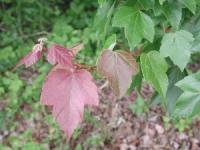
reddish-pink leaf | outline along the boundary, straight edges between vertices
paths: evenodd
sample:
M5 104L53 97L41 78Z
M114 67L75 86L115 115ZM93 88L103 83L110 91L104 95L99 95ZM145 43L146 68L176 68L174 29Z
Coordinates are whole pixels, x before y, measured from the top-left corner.
M100 75L108 79L109 82L115 94L119 97L123 96L126 92L130 85L132 81L132 76L138 73L138 65L132 56L128 52L122 51L117 51L105 50L100 57L97 62L97 70Z
M67 134L68 138L70 138L74 130L77 126L82 120L84 108L84 105L92 105L97 106L99 101L98 100L97 88L95 84L93 83L92 78L92 77L88 71L82 69L80 70L69 70L63 67L57 66L49 73L49 74L46 79L46 81L42 89L41 98L41 103L44 105L52 105L53 107L53 115L56 120L60 126L65 132Z
M47 59L49 63L53 65L58 64L69 67L73 67L72 61L73 57L73 53L70 50L60 46L56 44L54 45L50 48L48 50L47 55Z
M70 49L72 52L74 56L78 54L77 53L85 46L83 45L85 44L81 43L79 44L78 44L71 48Z
M19 63L17 64L15 68L16 68L24 64L26 68L27 67L28 67L34 64L40 59L42 55L42 51L44 50L43 43L38 43L40 44L37 44L34 46L32 51L31 52L30 51L28 55L21 59Z

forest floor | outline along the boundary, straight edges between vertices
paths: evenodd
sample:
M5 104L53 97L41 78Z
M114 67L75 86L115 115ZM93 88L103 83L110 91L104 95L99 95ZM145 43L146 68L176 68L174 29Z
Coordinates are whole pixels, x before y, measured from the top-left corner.
M83 122L81 126L81 134L78 139L74 141L70 141L71 146L78 142L83 143L89 136L94 135L98 135L103 133L105 136L104 143L102 143L103 146L98 149L109 150L170 150L200 150L200 122L196 120L193 123L189 128L184 130L183 132L179 132L176 128L173 127L171 123L167 124L167 127L164 127L163 115L165 117L165 113L160 106L154 106L144 113L139 116L132 113L130 107L134 102L136 97L133 96L129 97L125 97L121 99L116 99L109 87L104 87L106 88L100 90L99 93L101 101L99 107L92 110L92 115L96 117L101 123L101 128L96 128L87 123ZM88 145L84 145L84 149L89 149Z
M70 150L118 150L200 150L200 121L194 120L191 126L180 133L170 122L166 123L163 118L166 114L160 106L154 106L139 115L133 113L130 108L136 100L136 95L133 94L129 97L124 97L120 99L116 99L108 85L103 81L97 81L99 97L100 97L100 106L93 108L87 108L84 117L84 121L80 124L80 128L74 134L70 141L66 141L64 132L62 136L64 138L59 141L64 143L63 144L62 148L57 148L56 140L49 140L45 148L52 150L65 150L65 144L68 145ZM31 128L32 130L32 138L34 142L38 144L43 143L43 139L47 139L53 127L47 124L44 119L45 115L43 112L38 112L38 114L33 121L27 120L16 114L15 123L18 124L15 129L15 133L10 133L9 129L6 131L0 131L1 142L5 145L9 146L11 141L8 140L12 134L19 135ZM29 105L24 103L20 106L22 111L28 115L32 113ZM46 113L50 115L50 108L46 108ZM1 109L6 106L2 103L0 105ZM147 90L153 90L147 86Z

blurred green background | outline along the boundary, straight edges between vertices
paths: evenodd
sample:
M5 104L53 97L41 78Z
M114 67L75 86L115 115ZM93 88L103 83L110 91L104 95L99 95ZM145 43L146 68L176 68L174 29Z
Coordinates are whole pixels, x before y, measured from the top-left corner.
M50 68L50 65L46 64L45 59L40 60L37 64L27 69L20 67L16 72L11 71L18 61L31 50L38 38L42 37L46 37L51 41L66 47L70 47L78 43L83 42L85 46L84 48L77 57L80 62L90 64L94 64L96 56L96 42L97 38L93 24L94 17L98 6L98 2L94 0L41 0L0 0L0 150L13 150L22 149L26 150L49 149L62 149L65 137L55 123L51 116L47 114L45 108L39 104L39 100L41 87L45 76ZM51 126L50 131L44 131L49 126ZM86 114L86 119L90 117L90 113ZM79 144L75 149L81 149ZM66 144L65 147L67 149Z

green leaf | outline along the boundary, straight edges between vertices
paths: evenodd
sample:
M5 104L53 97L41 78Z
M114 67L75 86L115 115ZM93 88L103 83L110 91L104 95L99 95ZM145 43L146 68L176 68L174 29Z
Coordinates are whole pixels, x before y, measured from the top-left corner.
M173 4L168 4L164 5L163 12L167 19L170 23L172 26L173 27L176 29L178 28L182 17L182 8L177 4L173 2Z
M184 78L184 74L177 68L172 68L172 69L169 75L169 84L166 96L166 102L167 110L170 115L174 112L177 98L181 95L182 91L177 87L176 88L175 83Z
M136 103L131 104L129 107L132 113L138 115L136 116L141 116L143 114L148 111L148 107L144 100L145 99L142 99L139 95L138 97L135 102Z
M0 149L3 150L11 150L13 149L9 147L4 145L0 144Z
M163 10L162 11L162 7L158 1L155 1L155 4L153 10L153 14L156 16L160 16L161 15Z
M191 48L192 52L200 52L200 34L196 36L194 41L192 45L192 50Z
M132 82L128 91L129 91L130 94L133 90L135 90L139 92L141 89L143 76L142 75L141 69L140 71L137 75L132 78Z
M164 5L162 4L167 0L159 0L160 5Z
M155 1L156 0L140 0L136 1L138 2L140 6L146 10L151 9L154 7Z
M174 33L169 33L165 34L163 38L161 43L160 52L162 56L167 57L169 56L173 62L175 64L183 71L185 67L189 61L190 59L192 43L194 39L192 34L189 32L182 30L181 30Z
M185 8L186 7L194 14L195 14L196 6L196 1L194 0L181 0L179 1L183 3L184 6L185 4Z
M196 4L199 5L200 5L200 0L196 0Z
M27 143L23 146L23 150L41 150L40 146L37 144L30 142L31 143Z
M185 30L186 30L190 32L195 36L197 36L200 32L200 13L199 13L195 15L194 15L191 17L190 18L187 22L186 20L184 24L183 22L182 29Z
M81 144L80 144L76 145L76 146L75 150L82 150L82 148Z
M182 79L183 79L184 75L177 67L173 67L170 71L169 76L169 83L166 95L166 97L164 100L162 97L158 96L156 98L160 103L164 102L166 104L166 108L169 115L171 116L173 113L174 112L177 98L181 95L182 91L176 86L175 87L175 83Z
M98 2L100 6L101 7L102 7L105 1L106 0L98 0Z
M111 0L103 2L101 7L98 10L96 17L95 16L94 27L95 27L98 38L100 37L98 36L102 36L100 38L104 37L102 38L104 38L108 29L108 26L111 20L111 18L114 8L115 3L111 3L113 2Z
M109 36L105 42L104 47L103 45L103 49L106 49L113 50L113 49L116 44L116 34L111 34L113 35Z
M184 91L182 95L178 98L176 105L175 116L182 117L193 117L198 114L200 114L200 71L196 73L188 76L186 77L182 80L175 84Z
M150 41L151 42L153 42L155 32L154 29L154 24L151 18L147 15L138 9L138 7L136 7L134 3L127 3L129 4L119 6L114 16L113 21L113 26L116 27L124 27L125 29L125 35L128 41L129 45L132 50L136 47L135 46L139 44L143 38L144 38Z
M145 53L141 55L140 59L141 63L141 69L145 80L151 84L158 92L162 97L165 97L167 89L168 84L168 80L166 72L167 72L168 66L165 60L160 54L160 53L156 51L152 51L146 54Z

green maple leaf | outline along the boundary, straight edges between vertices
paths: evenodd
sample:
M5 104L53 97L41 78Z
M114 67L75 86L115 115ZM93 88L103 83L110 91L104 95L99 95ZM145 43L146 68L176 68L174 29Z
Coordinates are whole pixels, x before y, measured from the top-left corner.
M184 117L193 117L196 115L200 114L200 71L196 73L188 76L186 77L182 80L176 83L176 87L177 86L183 90L183 91L182 95L178 98L176 105L175 114L175 116Z
M110 25L111 18L114 8L115 3L111 1L99 0L100 6L102 6L98 9L94 22L94 26L96 30L97 36L100 38L105 38L109 25L108 27L109 23Z
M134 49L135 46L140 43L143 38L144 38L150 41L151 42L153 42L155 32L154 29L154 24L151 18L147 15L138 9L138 8L134 2L119 6L114 16L113 21L113 26L116 27L124 27L125 31L125 35L128 41L129 45L131 49Z
M183 71L188 62L189 62L191 53L192 53L191 49L193 40L194 40L193 35L189 32L182 30L181 30L174 33L169 33L165 34L162 40L161 46L160 48L160 52L164 57L168 57L169 56L174 63L175 64Z
M166 109L168 113L170 116L174 114L173 113L175 109L176 101L181 94L182 94L182 90L176 86L175 87L175 83L176 83L184 78L184 73L180 71L181 70L177 67L175 67L171 68L168 72L168 77L169 83L168 88L166 94L166 98L164 98L159 95L158 95L152 100L157 101L166 105Z
M163 10L163 12L165 16L172 26L173 27L176 29L178 28L182 17L182 9L180 5L178 4L180 3L173 3L175 2L168 4L164 5Z
M192 45L192 50L191 48L192 52L200 52L200 34L198 34L195 38L195 39Z
M151 84L158 92L162 97L165 97L168 85L168 80L166 72L167 72L168 68L168 66L165 60L160 54L160 53L156 51L152 51L148 53L147 54L143 53L140 58L141 65L141 69L145 80Z
M196 6L196 1L194 0L180 0L180 1L184 6L185 4L185 8L186 7L194 14L195 14Z
M164 5L162 4L167 0L159 0L160 5Z

